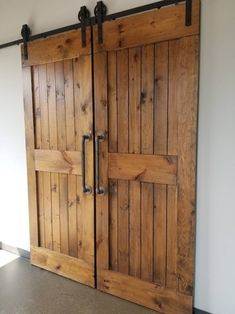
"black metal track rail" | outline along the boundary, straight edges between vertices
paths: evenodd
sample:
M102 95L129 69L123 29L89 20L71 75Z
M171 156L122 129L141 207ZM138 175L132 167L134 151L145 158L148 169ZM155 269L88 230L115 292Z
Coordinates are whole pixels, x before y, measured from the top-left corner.
M128 16L139 13L161 8L167 6L174 5L183 2L188 2L188 0L161 0L161 1L129 9L116 13L107 15L103 17L103 22L108 21L114 20L123 17ZM49 31L30 36L29 41L32 41L51 36L55 35L72 30L78 29L82 27L81 23L78 23L59 28ZM0 45L0 49L1 49L16 45L23 43L23 39L20 39L1 44ZM91 16L86 22L87 26L97 24L97 19L95 16ZM189 6L186 7L189 9ZM189 25L189 20L188 23Z

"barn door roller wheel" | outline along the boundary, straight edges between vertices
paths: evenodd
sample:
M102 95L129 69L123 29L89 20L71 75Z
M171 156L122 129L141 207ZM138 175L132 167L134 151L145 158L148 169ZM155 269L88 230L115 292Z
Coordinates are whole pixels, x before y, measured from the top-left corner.
M107 8L103 1L98 1L96 6L94 10L94 14L96 18L97 26L98 24L98 43L101 44L103 43L103 28L102 24L107 13Z
M23 43L24 57L25 60L28 60L28 49L27 44L30 39L30 36L31 32L29 26L26 24L25 23L22 27L21 31L21 35L23 39Z
M78 14L78 19L81 23L81 27L82 41L82 46L83 48L86 47L86 27L88 23L88 21L90 17L90 13L86 6L82 6Z

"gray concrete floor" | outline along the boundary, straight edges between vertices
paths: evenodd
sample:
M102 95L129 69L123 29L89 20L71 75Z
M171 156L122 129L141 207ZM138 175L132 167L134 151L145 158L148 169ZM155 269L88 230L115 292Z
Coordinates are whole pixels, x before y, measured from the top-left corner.
M133 314L155 314L157 313L134 304L106 294L64 278L30 265L29 261L23 258L20 258L0 268L0 314Z

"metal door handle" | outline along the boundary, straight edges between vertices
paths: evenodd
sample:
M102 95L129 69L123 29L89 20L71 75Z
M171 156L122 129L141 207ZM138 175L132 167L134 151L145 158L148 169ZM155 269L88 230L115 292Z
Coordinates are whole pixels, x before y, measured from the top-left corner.
M99 134L97 134L95 141L95 152L96 156L95 160L96 172L96 194L98 194L100 195L105 193L105 188L100 186L100 168L99 170L100 164L100 160L99 162L100 155L100 151L99 144L100 142L105 140L105 134L103 133Z
M90 141L92 137L92 135L90 134L84 134L82 137L82 159L82 185L83 193L90 193L92 192L92 188L88 185L86 185L86 156L85 158L86 151L85 146L86 148L86 141Z

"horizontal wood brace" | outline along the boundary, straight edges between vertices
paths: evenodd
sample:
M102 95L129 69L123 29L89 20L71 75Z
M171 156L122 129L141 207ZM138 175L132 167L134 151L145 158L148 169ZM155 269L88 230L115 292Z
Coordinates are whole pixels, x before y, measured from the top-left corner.
M135 47L142 45L155 44L163 41L172 40L180 38L200 34L200 0L194 0L192 4L192 12L189 20L187 17L187 21L191 26L185 26L186 7L185 3L174 6L170 6L158 11L151 11L138 15L134 15L111 21L103 24L103 44L99 45L97 40L98 36L98 26L94 25L94 52L96 53L104 51L111 51Z
M22 58L22 67L44 64L56 62L68 59L73 59L78 58L83 55L91 55L91 43L90 45L91 37L90 32L87 32L86 37L86 47L82 47L81 34L80 30L73 30L67 33L63 33L57 36L48 38L42 40L32 41L27 43L28 55L28 60ZM22 56L24 50L22 45Z
M173 156L134 154L129 154L109 153L108 175L110 179L115 179L130 180L144 182L163 184L172 185L176 185L177 179L177 157Z
M134 277L129 276L121 273L108 270L98 270L98 288L101 290L141 305L146 306L158 312L172 314L187 314L192 313L192 296L182 294L168 288L160 287L153 283L147 282Z
M43 248L39 247L31 246L31 263L34 265L70 279L85 284L89 286L94 287L94 265L89 264L83 260L60 253Z
M37 171L48 172L61 173L68 174L81 175L81 153L78 151L67 151L47 150L35 150L35 170Z

